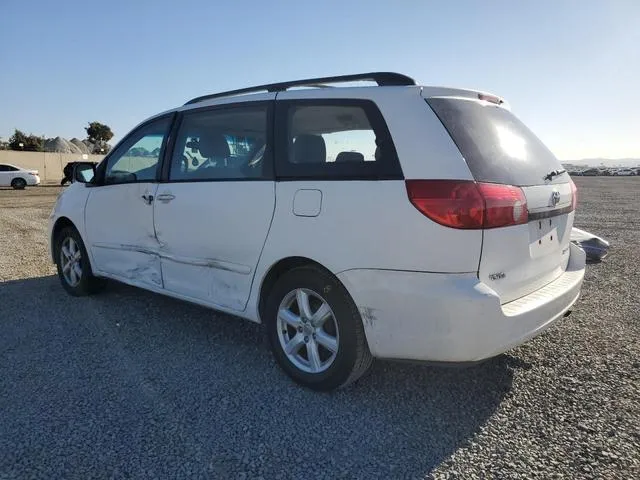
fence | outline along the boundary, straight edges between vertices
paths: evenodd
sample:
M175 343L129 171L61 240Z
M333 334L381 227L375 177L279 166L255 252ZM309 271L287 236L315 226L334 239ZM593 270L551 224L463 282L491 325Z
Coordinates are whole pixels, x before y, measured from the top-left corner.
M42 181L45 182L59 182L63 177L62 168L69 162L82 160L82 154L69 154L50 152L27 152L8 150L0 150L0 164L11 164L22 168L38 170ZM103 157L103 155L88 155L87 161L92 161L99 162Z

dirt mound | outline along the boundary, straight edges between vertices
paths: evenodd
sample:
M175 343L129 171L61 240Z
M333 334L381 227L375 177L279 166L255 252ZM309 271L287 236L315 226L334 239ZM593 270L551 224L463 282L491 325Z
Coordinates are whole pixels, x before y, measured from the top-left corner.
M45 140L44 149L47 152L67 153L74 154L80 154L85 153L76 145L63 138L58 136L58 137L53 138Z
M68 142L76 146L80 151L80 153L85 154L93 153L92 152L89 148L83 141L79 139L74 137Z

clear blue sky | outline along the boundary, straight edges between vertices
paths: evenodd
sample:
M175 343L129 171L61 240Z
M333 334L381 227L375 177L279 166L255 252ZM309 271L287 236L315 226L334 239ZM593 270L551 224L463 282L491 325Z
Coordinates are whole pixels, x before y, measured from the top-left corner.
M110 124L118 139L145 117L183 103L192 96L251 85L297 78L378 70L398 71L414 77L419 83L476 88L494 92L506 98L514 111L562 160L591 157L640 157L640 0L536 0L526 1L328 0L316 1L118 0L99 2L68 0L2 0L0 7L0 134L5 140L17 128L40 135L84 138L86 122L95 120Z

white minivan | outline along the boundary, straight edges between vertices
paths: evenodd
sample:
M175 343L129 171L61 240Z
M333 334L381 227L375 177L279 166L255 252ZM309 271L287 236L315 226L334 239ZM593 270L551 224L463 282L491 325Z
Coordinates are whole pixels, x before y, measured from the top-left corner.
M448 363L478 362L522 344L567 314L579 295L585 268L585 252L569 241L576 203L575 186L554 155L512 114L503 99L483 92L417 85L410 77L382 72L270 84L195 98L180 107L145 120L119 142L97 167L77 165L74 183L61 194L50 217L51 253L64 288L73 296L97 292L108 278L264 323L276 361L296 381L316 390L329 390L349 384L366 372L374 357Z

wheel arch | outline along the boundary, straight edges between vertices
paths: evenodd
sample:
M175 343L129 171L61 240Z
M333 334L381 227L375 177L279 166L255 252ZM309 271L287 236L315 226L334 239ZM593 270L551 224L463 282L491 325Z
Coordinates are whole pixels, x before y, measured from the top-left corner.
M291 270L297 268L304 266L314 266L320 268L335 277L338 282L348 291L345 286L330 269L319 262L308 257L296 256L292 256L283 258L272 264L263 277L260 286L258 297L258 317L262 322L266 301L273 287L277 281L282 275Z
M50 241L51 249L51 257L54 264L57 260L56 258L55 245L55 241L58 235L64 228L68 227L72 227L78 231L79 231L77 227L69 218L65 216L60 216L56 221L52 229Z
M10 185L12 188L17 181L22 181L25 187L28 185L28 182L26 178L21 175L20 175L12 178Z

